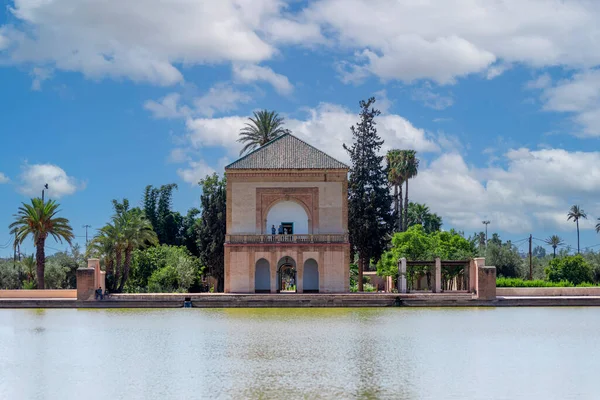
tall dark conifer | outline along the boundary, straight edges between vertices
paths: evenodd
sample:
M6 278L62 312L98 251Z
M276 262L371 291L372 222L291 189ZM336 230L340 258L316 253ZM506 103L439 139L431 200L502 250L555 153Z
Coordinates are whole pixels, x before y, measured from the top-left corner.
M208 176L199 183L202 187L201 204L201 217L198 228L198 241L199 257L203 265L208 267L211 276L217 280L217 292L223 292L224 286L224 247L226 227L226 182L225 178L220 179L216 173Z
M373 259L378 259L385 249L388 235L391 231L392 223L392 216L391 212L392 198L389 191L387 175L383 167L383 157L378 154L384 141L377 134L375 119L381 112L371 106L376 102L373 97L366 101L360 101L360 120L356 125L351 127L354 141L351 147L344 146L351 159L351 166L348 190L349 194L349 228L350 242L353 249L358 255L358 290L363 292L363 272L365 267Z

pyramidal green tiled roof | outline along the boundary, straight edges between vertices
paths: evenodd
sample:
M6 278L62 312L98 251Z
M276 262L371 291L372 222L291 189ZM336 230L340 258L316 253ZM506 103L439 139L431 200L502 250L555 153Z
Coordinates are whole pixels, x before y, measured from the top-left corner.
M348 169L349 167L291 134L287 133L280 136L225 167L225 169Z

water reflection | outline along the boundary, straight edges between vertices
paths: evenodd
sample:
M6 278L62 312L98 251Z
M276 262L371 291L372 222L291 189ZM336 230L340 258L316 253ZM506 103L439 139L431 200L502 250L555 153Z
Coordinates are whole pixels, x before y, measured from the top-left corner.
M482 309L249 309L105 310L0 310L0 399L86 398L91 399L271 398L382 399L502 399L595 398L595 371L600 349L595 333L600 329L600 317L595 309L576 308Z

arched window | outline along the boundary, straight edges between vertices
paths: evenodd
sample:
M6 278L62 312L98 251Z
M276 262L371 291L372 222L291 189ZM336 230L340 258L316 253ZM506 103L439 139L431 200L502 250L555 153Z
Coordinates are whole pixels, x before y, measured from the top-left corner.
M285 229L284 234L309 234L309 229L308 216L303 206L294 201L281 201L271 207L268 212L265 232L268 234L272 233L272 229L274 226L278 235L280 224Z

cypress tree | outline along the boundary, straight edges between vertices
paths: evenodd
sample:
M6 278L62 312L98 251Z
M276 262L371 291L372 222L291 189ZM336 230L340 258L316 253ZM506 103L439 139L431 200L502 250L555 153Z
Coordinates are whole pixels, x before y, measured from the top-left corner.
M226 182L225 178L220 179L216 173L200 181L202 188L202 194L200 199L202 208L200 221L198 224L198 243L199 257L204 266L208 267L211 276L217 280L216 292L223 292L224 286L224 247L226 228Z
M392 197L389 191L387 174L383 166L384 157L378 154L384 141L377 135L375 117L379 115L380 111L372 107L376 99L372 97L366 101L361 100L359 104L361 109L358 123L351 127L354 142L350 148L344 144L344 149L349 153L351 160L351 165L348 189L349 195L348 205L349 219L349 233L351 246L354 252L358 254L358 290L363 292L363 271L372 259L378 259L386 248L388 236L391 231L392 221L391 207L392 203Z

